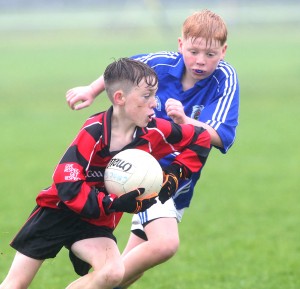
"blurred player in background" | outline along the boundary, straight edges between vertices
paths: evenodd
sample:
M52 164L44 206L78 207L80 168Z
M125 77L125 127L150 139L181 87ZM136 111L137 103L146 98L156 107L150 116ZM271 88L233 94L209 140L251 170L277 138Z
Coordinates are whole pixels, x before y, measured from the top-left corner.
M178 40L178 52L162 52L136 55L131 57L151 66L157 73L159 80L158 90L156 95L157 103L155 111L156 116L171 120L179 124L191 124L207 129L211 136L211 144L225 155L234 142L236 135L236 128L238 124L239 104L239 88L237 75L235 69L224 60L227 48L227 28L222 18L218 15L208 10L203 10L193 14L184 21L181 36ZM178 222L180 222L185 209L189 206L196 183L200 176L200 171L193 174L189 180L181 181L174 197L163 204L159 201L145 212L133 216L131 233L126 247L122 255L125 266L125 276L121 288L126 288L144 273L148 269L166 261L174 255L178 249L179 243ZM72 109L78 110L90 105L99 94L106 89L101 75L97 80L86 86L77 87L69 90L66 95L67 102ZM169 164L176 155L172 154L165 158L160 162L163 167Z

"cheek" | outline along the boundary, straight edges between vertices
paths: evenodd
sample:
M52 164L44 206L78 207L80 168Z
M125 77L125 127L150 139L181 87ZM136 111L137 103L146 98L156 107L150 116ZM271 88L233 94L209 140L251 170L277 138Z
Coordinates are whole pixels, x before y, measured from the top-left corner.
M140 103L136 105L137 108L142 109L146 107L148 105L144 103Z
M148 98L144 98L140 100L137 104L137 105L139 108L143 108L147 109L153 102L154 100L155 102L155 97L152 98L152 97Z
M195 62L195 57L192 56L194 55L190 55L186 54L182 57L184 58L184 63L185 61L186 66L188 66L193 63Z
M222 58L217 58L219 59L216 59L209 61L209 67L213 70L215 70L217 67L221 59Z

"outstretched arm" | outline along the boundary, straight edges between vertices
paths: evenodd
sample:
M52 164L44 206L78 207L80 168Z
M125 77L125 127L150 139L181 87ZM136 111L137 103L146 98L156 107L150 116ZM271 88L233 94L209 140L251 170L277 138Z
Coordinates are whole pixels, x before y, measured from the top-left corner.
M100 77L91 83L90 85L77 87L71 89L67 91L66 95L66 99L68 104L71 109L75 110L79 110L86 107L90 106L93 102L96 97L105 90L104 80L103 76L100 76Z

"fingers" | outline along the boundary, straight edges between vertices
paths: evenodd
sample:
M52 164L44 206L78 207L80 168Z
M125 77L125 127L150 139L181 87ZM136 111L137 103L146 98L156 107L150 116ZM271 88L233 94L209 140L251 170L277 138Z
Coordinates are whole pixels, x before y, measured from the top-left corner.
M137 190L139 194L138 195L138 196L142 195L145 191L145 188L138 188Z
M167 174L165 173L164 177L165 179L163 183L162 187L159 193L159 199L163 205L173 194L174 194L178 187L178 181L177 177L173 174L171 173Z
M163 170L163 180L162 187L164 187L168 181L168 174L166 174Z
M149 199L145 199L141 201L139 201L137 202L137 206L136 213L139 212L143 212L150 208L153 205L157 202L156 199L156 197L154 197Z
M88 106L88 104L84 104L85 101L84 100L82 97L82 95L78 94L75 89L71 89L67 92L66 96L66 100L69 106L72 110L77 110L82 108ZM76 103L80 102L83 101L80 105L79 103L76 107Z
M166 110L183 111L184 109L184 108L181 102L177 100L170 98L166 101L165 106Z
M68 103L72 98L74 95L73 89L69 89L71 90L68 90L66 94L66 99Z
M181 124L185 122L186 116L184 111L184 107L181 102L173 99L168 99L165 106L167 114L175 123Z
M137 189L132 191L127 194L129 194L134 198L135 198L141 195L145 192L145 189L143 188L139 188Z
M181 105L171 105L167 107L166 108L167 113L172 115L172 114L176 115L180 115L184 113L184 107Z
M70 108L74 110L78 110L82 109L91 105L94 99L93 94L93 92L90 86L82 86L80 87L76 87L71 89L67 91L66 96L66 100Z
M141 200L143 203L148 204L149 203L150 204L154 204L158 201L156 201L157 196L150 198Z
M74 104L77 102L73 102L74 93L72 89L71 89L67 91L66 96L66 100L69 106L73 111L74 109Z
M164 197L166 196L159 195L159 199L162 204L163 204L170 198Z
M157 202L156 199L149 199L141 201L143 202L142 209L143 207L143 211L144 211L148 209Z
M166 101L165 105L167 106L172 105L181 105L183 104L179 101L175 99L171 98L170 98Z
M84 101L79 104L75 106L74 107L75 110L80 110L84 108L89 106L91 103L89 100L86 100Z
M156 197L154 198L148 199L149 203L150 206L149 207L153 205L153 204L157 203Z
M84 100L81 95L75 95L74 93L70 93L70 94L66 96L66 99L68 104L71 109L75 110L79 110L89 106L90 105L92 101L90 99ZM76 105L79 101L80 103Z

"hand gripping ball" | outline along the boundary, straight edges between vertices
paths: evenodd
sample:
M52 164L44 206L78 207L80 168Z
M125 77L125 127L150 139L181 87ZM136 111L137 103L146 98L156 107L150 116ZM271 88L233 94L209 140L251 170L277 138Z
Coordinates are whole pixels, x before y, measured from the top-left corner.
M118 196L139 188L145 188L145 191L138 199L150 198L154 196L157 196L162 186L163 180L163 174L162 169L159 163L152 155L142 150L136 149L128 149L118 153L111 159L106 168L104 175L104 179L105 187L108 193L117 195Z

